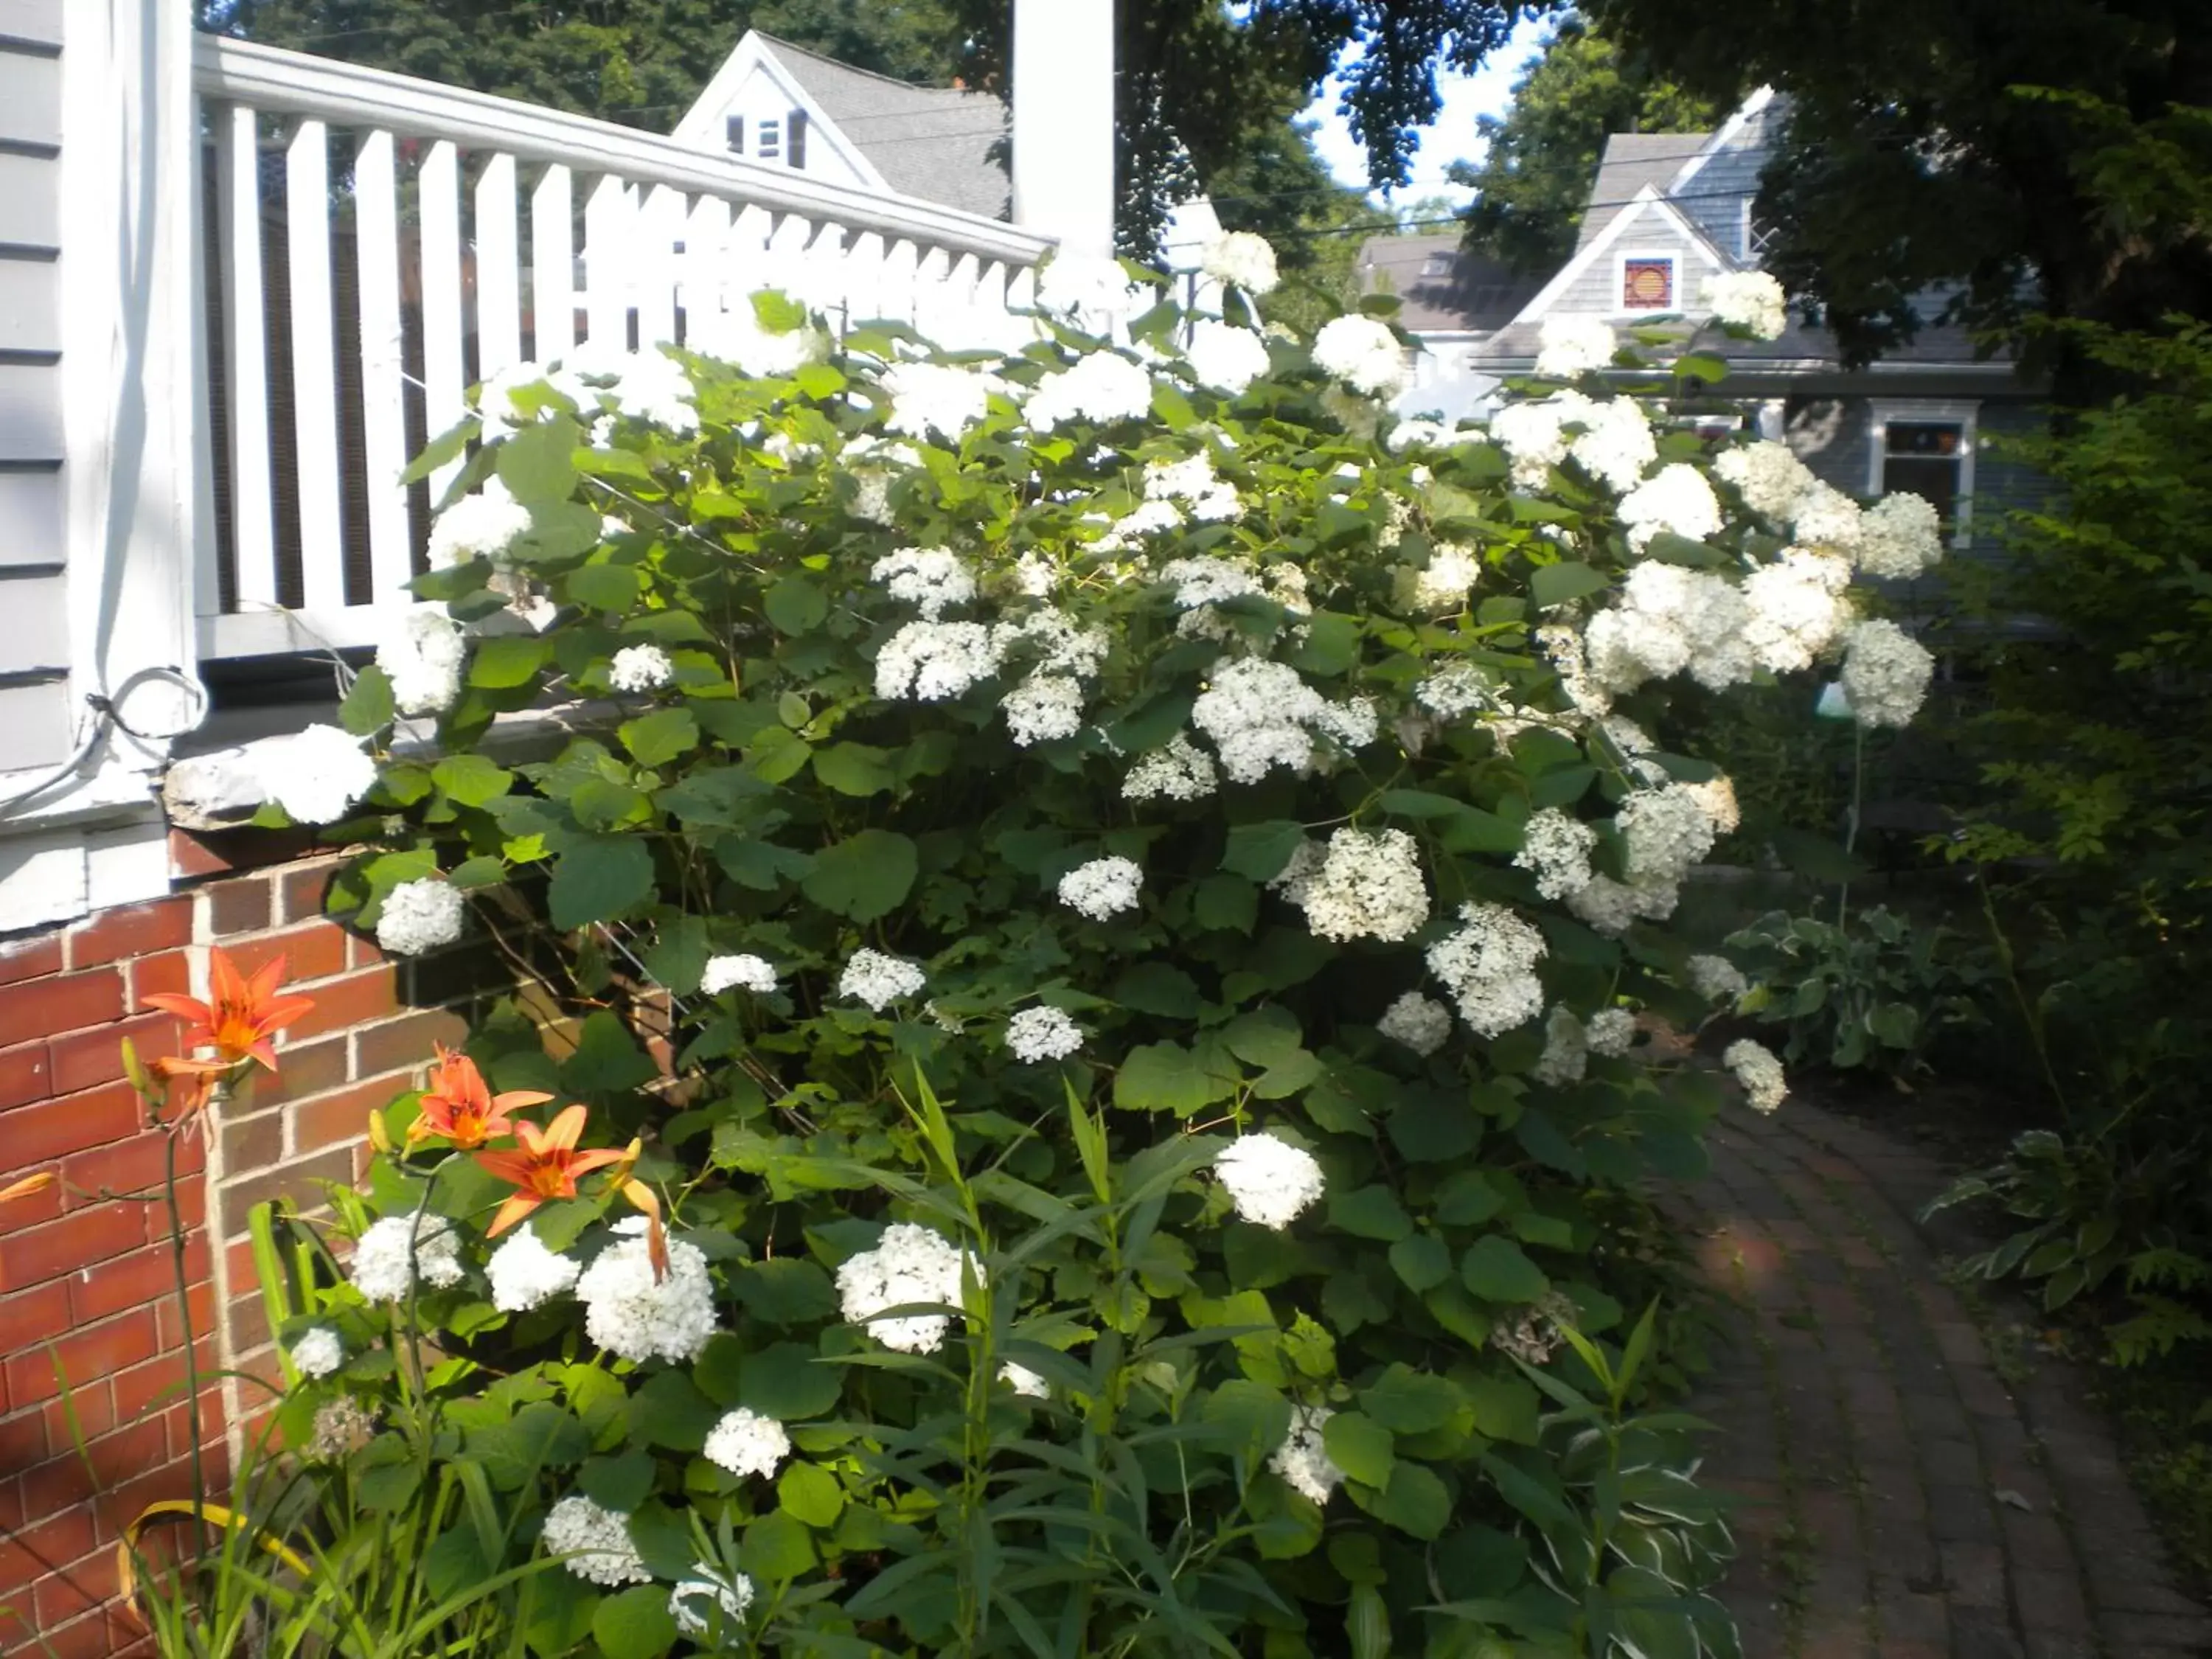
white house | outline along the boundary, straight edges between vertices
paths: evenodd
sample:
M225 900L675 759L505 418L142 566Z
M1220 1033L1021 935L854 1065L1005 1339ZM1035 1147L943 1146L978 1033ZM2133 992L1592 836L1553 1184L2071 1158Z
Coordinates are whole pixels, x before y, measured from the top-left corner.
M749 34L672 137L235 40L196 34L179 0L0 0L0 937L164 893L172 878L161 781L173 757L328 715L331 653L374 643L425 559L430 492L398 482L407 456L461 415L468 386L520 362L557 359L583 341L665 342L773 282L834 316L902 316L950 344L1001 339L1048 254L1110 252L1113 205L1113 0L1016 0L1012 107L973 91L907 87Z

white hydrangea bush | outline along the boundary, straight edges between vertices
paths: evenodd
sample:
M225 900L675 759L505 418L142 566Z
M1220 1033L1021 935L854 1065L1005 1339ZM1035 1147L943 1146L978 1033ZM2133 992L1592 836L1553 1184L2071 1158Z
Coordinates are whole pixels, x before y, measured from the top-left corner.
M1223 315L1192 318L1165 301L1106 332L1054 306L1019 352L941 354L898 326L825 327L775 295L710 353L507 377L423 464L458 463L437 568L415 585L451 627L416 623L348 700L348 731L386 759L362 799L383 839L333 883L333 902L401 952L520 927L586 1000L571 1051L551 1056L519 1018L480 1030L498 1089L546 1096L480 1152L383 1124L351 1276L317 1311L347 1359L301 1397L396 1412L366 1358L411 1322L440 1355L431 1392L461 1425L438 1455L501 1461L527 1422L574 1455L531 1468L515 1501L596 1564L578 1589L604 1616L780 1652L861 1641L896 1652L998 1651L962 1610L978 1587L975 1543L1119 1585L1178 1534L1176 1589L1235 1644L1348 1650L1340 1561L1356 1561L1410 1641L1433 1601L1431 1555L1483 1528L1534 1539L1586 1498L1521 1361L1587 1386L1567 1330L1619 1356L1638 1310L1674 1305L1644 1177L1697 1170L1701 1132L1731 1094L1774 1110L1788 1083L1764 1050L1696 1059L1689 1038L1742 993L1741 975L1676 929L1684 892L1738 825L1734 788L1680 741L1674 701L1801 678L1807 711L1828 678L1869 728L1905 723L1928 693L1929 658L1869 594L1941 555L1925 503L1852 501L1779 446L1714 440L1629 386L1702 386L1710 366L1660 381L1649 328L1547 330L1545 369L1486 426L1398 417L1407 349L1380 302L1300 338L1258 309L1279 274L1247 242L1211 256ZM1719 1524L1685 1477L1630 1559L1676 1561L1680 1651L1730 1651L1710 1583ZM1081 1651L1144 1644L1149 1617L1117 1590L1072 1616L1063 1580L1005 1589L1040 1630L1079 1615ZM487 740L496 715L554 700L586 709L555 750L520 756ZM1777 327L1775 296L1747 287L1715 300L1723 330ZM439 722L441 759L389 754L400 705ZM1494 1589L1574 1623L1580 1606L1513 1567ZM1676 1375L1673 1314L1652 1311L1647 1344ZM409 1254L404 1218L445 1229Z

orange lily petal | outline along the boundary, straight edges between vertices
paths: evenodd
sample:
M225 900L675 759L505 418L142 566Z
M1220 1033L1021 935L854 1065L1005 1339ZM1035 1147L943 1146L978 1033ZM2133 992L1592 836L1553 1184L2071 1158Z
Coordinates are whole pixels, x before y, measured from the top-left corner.
M616 1149L595 1149L575 1153L568 1159L568 1167L571 1176L580 1176L592 1170L621 1162L626 1154Z
M53 1170L42 1170L19 1179L0 1188L0 1204L30 1196L55 1184L58 1178Z
M474 1154L476 1163L495 1178L517 1185L526 1183L538 1165L538 1160L527 1152L484 1152Z
M575 1147L586 1121L587 1109L578 1103L564 1108L547 1127L538 1143L542 1148L571 1151ZM611 1153L608 1158L617 1157L619 1153Z
M503 1203L487 1231L486 1237L496 1237L509 1227L526 1218L544 1201L538 1194L526 1191L518 1191Z
M142 994L141 1000L156 1008L188 1021L196 1026L204 1027L211 1024L212 1011L209 1004L183 994L158 992Z
M494 1115L501 1115L545 1103L556 1097L553 1094L528 1091L507 1091L490 1098Z

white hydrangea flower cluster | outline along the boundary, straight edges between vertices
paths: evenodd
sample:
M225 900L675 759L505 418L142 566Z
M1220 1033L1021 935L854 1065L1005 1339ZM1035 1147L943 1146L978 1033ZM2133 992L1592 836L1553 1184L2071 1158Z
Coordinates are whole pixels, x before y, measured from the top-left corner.
M924 618L933 621L939 619L946 609L969 602L977 592L975 578L956 555L947 550L905 548L879 558L871 568L871 580L886 589L892 598L914 605Z
M1255 783L1274 765L1298 771L1312 762L1316 731L1350 750L1375 741L1376 718L1372 702L1360 698L1341 705L1325 699L1287 665L1249 658L1217 665L1209 684L1194 702L1192 721L1212 743L1223 772L1234 782Z
M451 707L459 696L465 648L462 630L441 605L425 605L409 607L394 631L379 645L375 662L389 679L395 705L401 714L416 717L438 714Z
M437 516L429 537L428 556L432 568L441 568L479 557L498 561L518 539L531 531L532 522L529 511L503 489L471 494L453 503Z
M1535 1080L1547 1087L1559 1088L1581 1081L1587 1073L1589 1046L1586 1030L1581 1020L1566 1004L1556 1004L1549 1012L1546 1025L1546 1045L1532 1073Z
M1630 791L1615 812L1615 824L1626 844L1626 872L1630 885L1650 891L1672 890L1712 851L1717 829L1697 793L1688 786L1670 783Z
M1049 1399L1052 1389L1048 1380L1040 1374L1012 1360L1001 1364L998 1376L1018 1396L1039 1399Z
M1460 1016L1480 1036L1492 1038L1535 1016L1543 1006L1542 988L1534 969L1548 948L1536 928L1503 906L1486 902L1469 902L1461 907L1462 928L1430 946L1425 956L1431 971L1455 995Z
M1523 842L1513 859L1514 865L1535 875L1537 890L1543 898L1557 901L1567 899L1587 885L1593 877L1589 857L1599 840L1595 829L1561 809L1549 806L1532 814L1523 828Z
M1925 700L1934 670L1934 657L1893 621L1877 619L1856 623L1849 631L1839 682L1855 720L1864 728L1901 727L1909 724Z
M1758 665L1777 673L1801 671L1829 650L1850 614L1850 567L1841 559L1804 548L1786 548L1779 558L1753 571L1743 582L1742 595L1751 614L1745 628L1745 641Z
M918 621L904 624L882 647L876 662L876 696L884 700L941 701L958 696L997 672L1003 643L988 626L977 623Z
M1092 921L1103 921L1114 915L1138 907L1144 876L1139 864L1126 857L1113 855L1088 861L1061 876L1055 891L1060 901Z
M934 1352L942 1346L951 1316L925 1313L882 1316L885 1310L916 1304L961 1305L963 1267L979 1285L985 1278L981 1263L930 1229L912 1223L896 1223L886 1228L876 1249L849 1257L836 1272L842 1315L848 1322L864 1325L869 1335L893 1350L904 1352Z
M1395 828L1371 833L1345 826L1333 832L1319 866L1299 884L1298 900L1312 933L1340 943L1364 937L1396 943L1409 937L1427 921L1431 903L1416 843L1411 836Z
M643 694L660 689L673 682L675 667L666 651L658 645L647 643L625 647L614 653L608 668L609 684L617 693Z
M1185 360L1198 383L1233 398L1241 394L1256 379L1268 371L1270 360L1264 339L1251 329L1217 320L1201 319L1192 326L1192 337L1185 350Z
M1069 368L1046 376L1031 393L1024 409L1031 428L1048 433L1066 421L1080 419L1100 424L1144 418L1150 412L1152 391L1150 375L1141 366L1109 350L1099 350L1085 355Z
M889 494L902 472L921 467L922 457L911 445L873 434L865 434L847 444L841 457L842 468L853 479L857 492L851 510L854 516L873 524L887 526L894 520Z
M378 776L376 762L362 750L360 740L334 726L317 722L286 738L264 744L258 775L268 798L276 801L297 824L328 824L343 819L356 802L373 787Z
M774 994L778 983L774 968L766 959L749 952L713 956L706 962L699 988L704 995L715 995L735 988L760 996Z
M1166 799L1187 802L1210 795L1218 787L1218 774L1212 757L1191 742L1187 732L1178 732L1165 744L1139 757L1125 777L1121 792L1125 799L1134 800Z
M1717 690L1749 679L1755 659L1747 636L1752 617L1749 602L1740 586L1712 573L1653 561L1632 567L1613 605L1592 618L1584 640L1589 672L1609 693L1628 692L1651 678L1664 678L1686 671L1701 684Z
M1395 331L1377 319L1350 313L1331 319L1318 331L1310 349L1314 362L1324 372L1364 394L1386 400L1403 390L1411 378L1405 351Z
M988 413L989 395L1006 389L998 379L961 367L917 362L904 362L891 365L882 376L882 386L891 399L890 413L885 422L887 430L925 440L933 434L954 444Z
M1891 492L1863 513L1856 552L1857 566L1868 574L1879 579L1904 580L1913 578L1941 561L1943 553L1939 516L1933 504L1911 492Z
M1585 471L1617 492L1631 490L1656 456L1656 443L1641 405L1631 398L1597 399L1565 389L1543 400L1510 404L1492 418L1491 435L1508 452L1514 485L1525 490L1543 489L1551 470L1572 458Z
M1774 1112L1789 1094L1784 1070L1779 1059L1763 1045L1751 1039L1738 1039L1723 1050L1723 1061L1745 1091L1748 1104L1764 1115Z
M732 1625L743 1619L757 1592L751 1578L740 1571L727 1578L707 1564L699 1562L670 1592L669 1613L680 1635L696 1639L709 1635L712 1622L709 1604L719 1606L726 1620Z
M1614 1007L1601 1010L1593 1014L1583 1026L1589 1051L1600 1056L1615 1058L1626 1054L1633 1045L1636 1033L1636 1023L1634 1014L1627 1009Z
M1456 544L1439 544L1431 547L1426 568L1419 571L1401 570L1400 585L1409 608L1428 615L1462 609L1480 576L1484 563L1479 549Z
M548 1513L543 1529L543 1541L549 1555L567 1558L563 1564L570 1573L586 1582L608 1587L650 1582L652 1577L629 1534L628 1516L605 1509L583 1494L571 1494L558 1500Z
M1040 610L1018 623L999 623L992 629L992 653L1001 663L1010 653L1024 649L1035 654L1035 671L1000 700L1010 732L1018 747L1072 738L1082 729L1085 695L1082 681L1098 673L1111 644L1104 629L1080 627L1059 611Z
M1534 373L1540 377L1572 380L1583 373L1609 366L1619 346L1613 326L1602 318L1556 314L1544 318L1540 331L1539 351L1534 362Z
M1279 279L1277 261L1272 245L1262 236L1251 232L1231 231L1208 241L1200 253L1200 270L1205 275L1234 286L1249 297L1263 297L1276 287Z
M449 1223L436 1216L410 1213L386 1217L372 1224L356 1243L349 1275L353 1286L368 1302L396 1304L408 1300L418 1276L422 1283L433 1288L448 1288L460 1282L465 1272L459 1255L459 1240Z
M1722 479L1736 489L1751 511L1776 522L1787 522L1799 501L1818 485L1819 480L1785 444L1762 440L1723 450L1715 460L1715 471Z
M1787 324L1786 299L1779 282L1769 273L1755 270L1717 273L1706 280L1705 299L1716 323L1743 331L1755 339L1768 343L1780 337Z
M702 307L695 336L686 343L699 352L738 364L749 374L762 378L784 378L827 356L831 343L824 331L807 325L783 331L762 327L753 306L744 299L725 311ZM651 391L670 400L687 394L690 387L663 383L656 373L635 388L627 379L619 386L624 413L632 413L635 399ZM668 360L657 352L630 354L630 358ZM675 430L690 429L671 422Z
M1062 1010L1045 1006L1021 1010L1009 1018L1006 1036L1006 1048L1018 1061L1031 1063L1066 1058L1081 1050L1085 1035L1073 1019Z
M1066 314L1095 333L1104 333L1114 319L1132 313L1133 300L1140 294L1117 261L1110 258L1060 251L1037 272L1036 303L1042 311Z
M386 896L380 908L375 929L379 946L388 954L399 957L416 956L459 939L465 921L465 901L460 890L440 878L424 878L398 884Z
M1086 522L1107 523L1107 527L1093 544L1094 550L1100 554L1123 554L1142 546L1150 538L1181 529L1186 521L1182 507L1170 500L1155 499L1142 501L1130 512L1109 522L1103 513L1086 515Z
M742 1406L722 1415L706 1437L701 1455L732 1475L772 1478L793 1449L789 1437L781 1422Z
M580 1264L567 1255L548 1249L526 1221L493 1254L486 1264L486 1274L492 1288L494 1306L501 1311L518 1312L530 1310L574 1289L581 1271Z
M345 1362L343 1344L337 1332L329 1326L315 1325L304 1331L290 1346L289 1356L292 1365L304 1377L318 1380L334 1375Z
M1325 1424L1334 1413L1327 1407L1294 1405L1290 1431L1284 1443L1270 1456L1268 1467L1296 1491L1318 1505L1324 1505L1346 1477L1327 1452L1324 1436Z
M713 1287L703 1253L696 1246L672 1237L666 1240L668 1272L657 1280L647 1233L649 1224L644 1216L631 1216L614 1224L621 1241L602 1250L579 1278L574 1292L586 1307L586 1334L600 1348L623 1358L639 1361L659 1358L675 1364L696 1358L716 1330Z
M1216 1158L1213 1168L1240 1220L1279 1231L1322 1198L1326 1182L1320 1165L1310 1153L1284 1140L1269 1131L1241 1135Z
M374 1437L380 1420L376 1413L347 1394L323 1402L313 1413L309 1439L302 1450L308 1462L333 1462L362 1450Z
M1187 505L1193 520L1200 523L1223 522L1237 517L1243 507L1234 484L1216 474L1211 456L1202 452L1176 462L1156 461L1147 465L1143 476L1143 492L1148 500L1177 501Z
M1707 1001L1733 1000L1748 991L1748 981L1737 966L1727 957L1711 954L1691 955L1684 967L1692 992Z
M1377 1021L1377 1033L1409 1048L1425 1058L1435 1054L1449 1037L1452 1028L1452 1016L1448 1006L1416 991L1407 991L1395 999Z
M1795 502L1790 515L1793 533L1797 543L1841 555L1855 556L1864 531L1864 513L1856 501L1829 484L1817 483Z
M863 946L848 959L839 981L838 994L862 1002L878 1013L890 1004L919 993L926 983L926 975L917 963Z
M1698 542L1719 532L1723 523L1719 502L1704 473L1685 462L1670 463L1624 496L1618 509L1632 549L1640 553L1661 533L1669 533Z

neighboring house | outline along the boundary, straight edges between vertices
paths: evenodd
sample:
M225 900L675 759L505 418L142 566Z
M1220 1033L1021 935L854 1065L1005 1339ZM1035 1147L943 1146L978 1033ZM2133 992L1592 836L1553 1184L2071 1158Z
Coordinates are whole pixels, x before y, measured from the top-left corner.
M1541 283L1496 262L1468 253L1455 233L1376 237L1362 245L1358 269L1363 292L1395 294L1402 302L1395 320L1420 343L1413 362L1413 384L1400 400L1401 409L1456 418L1483 413L1494 400L1499 378L1477 366L1476 349L1513 320Z
M1765 237L1754 211L1760 176L1776 145L1784 106L1769 88L1759 88L1713 133L1619 134L1608 139L1574 250L1565 264L1499 319L1491 270L1440 239L1395 239L1437 243L1435 274L1417 289L1400 277L1391 286L1409 298L1403 319L1431 356L1455 370L1405 394L1401 408L1455 414L1489 404L1506 379L1532 372L1544 319L1556 316L1600 316L1625 329L1648 319L1705 316L1706 284L1720 273L1758 267ZM1767 435L1784 437L1824 480L1861 497L1902 489L1924 495L1942 511L1954 549L1972 546L1976 524L2029 497L2031 475L1985 453L1990 436L2036 427L2042 388L2021 378L2009 358L1979 356L1964 330L1930 323L1907 345L1866 368L1846 369L1832 335L1793 313L1790 326L1771 343L1712 337L1735 369L1723 388ZM1391 240L1376 240L1362 257L1372 287L1382 287ZM1923 309L1930 319L1941 310L1941 295L1929 295Z

